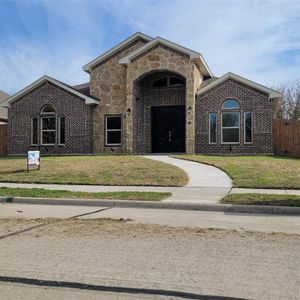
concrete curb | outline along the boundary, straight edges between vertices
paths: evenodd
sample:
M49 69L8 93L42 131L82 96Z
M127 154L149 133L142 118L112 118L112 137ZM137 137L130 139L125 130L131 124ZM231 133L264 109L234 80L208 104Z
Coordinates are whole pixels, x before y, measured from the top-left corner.
M216 204L195 203L171 202L144 201L120 200L90 200L88 199L84 200L74 199L52 198L38 198L16 197L0 197L0 202L5 203L31 204L48 205L59 205L88 206L126 208L139 208L162 209L188 210L201 211L210 211L232 213L242 213L265 214L295 215L300 215L300 207L292 207L270 206L246 205Z

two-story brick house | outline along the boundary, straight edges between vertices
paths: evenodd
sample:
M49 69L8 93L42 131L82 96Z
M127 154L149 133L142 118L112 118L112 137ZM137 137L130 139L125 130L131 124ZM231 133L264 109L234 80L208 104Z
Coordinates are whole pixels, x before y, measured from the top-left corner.
M221 154L230 153L272 153L272 123L274 112L281 96L278 92L232 73L228 73L218 78L214 77L201 54L159 37L153 38L141 33L136 33L110 50L101 55L82 68L91 75L89 83L71 87L46 75L6 100L4 104L8 109L8 133L9 139L8 154L21 154L39 145L44 153L57 154L140 153L168 153L172 152Z

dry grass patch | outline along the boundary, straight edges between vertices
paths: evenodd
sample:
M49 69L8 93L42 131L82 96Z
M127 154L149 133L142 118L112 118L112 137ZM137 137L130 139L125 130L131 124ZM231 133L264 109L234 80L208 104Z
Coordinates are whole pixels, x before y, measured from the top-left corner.
M108 185L126 185L165 186L182 186L186 184L188 180L187 174L181 169L171 165L157 161L151 160L138 156L76 156L42 157L41 162L41 171L33 170L28 173L26 171L26 157L0 157L0 181L5 182L40 183L73 184Z

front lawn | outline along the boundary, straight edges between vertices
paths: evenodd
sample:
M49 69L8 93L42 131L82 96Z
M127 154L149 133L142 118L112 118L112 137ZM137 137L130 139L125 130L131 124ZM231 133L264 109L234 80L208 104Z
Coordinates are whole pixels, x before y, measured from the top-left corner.
M224 204L228 204L253 205L258 205L279 206L285 206L300 207L300 196L292 195L282 195L260 194L230 194L222 199L220 202Z
M55 156L41 157L41 171L33 170L28 173L26 171L26 157L0 157L0 182L39 183L74 184L109 185L134 185L157 186L182 186L186 184L188 180L187 174L179 168L162 162L152 160L139 156Z
M234 187L249 188L264 188L287 189L300 189L300 159L287 157L273 156L219 156L197 155L177 155L176 158L186 159L215 166L225 171L233 180Z
M155 201L159 201L171 196L171 193L159 192L97 192L93 193L89 192L76 192L64 190L52 190L40 189L10 188L0 187L0 196L21 197L29 197L52 198L61 198L84 199L103 199L126 200L132 200Z

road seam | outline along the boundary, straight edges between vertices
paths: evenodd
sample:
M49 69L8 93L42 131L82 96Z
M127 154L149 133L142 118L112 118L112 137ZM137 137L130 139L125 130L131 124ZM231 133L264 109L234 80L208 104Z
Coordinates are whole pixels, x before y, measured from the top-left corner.
M112 209L112 207L108 207L100 209L90 212L73 216L67 218L62 220L56 219L51 222L46 222L33 226L23 229L10 233L0 236L0 240L16 235L33 230L37 228L55 223L60 223L58 222L70 219L74 219L80 217L97 213L110 209Z

